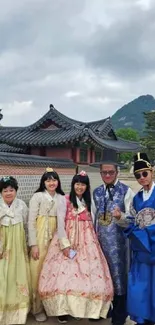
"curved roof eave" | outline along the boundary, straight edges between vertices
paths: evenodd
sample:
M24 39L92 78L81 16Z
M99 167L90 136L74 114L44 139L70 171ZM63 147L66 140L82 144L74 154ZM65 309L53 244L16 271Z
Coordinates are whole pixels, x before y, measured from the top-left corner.
M89 129L89 133L91 137L92 137L94 141L103 147L109 148L114 150L118 152L136 152L142 149L143 147L139 144L141 143L129 141L119 138L115 140L105 139L101 139L92 132Z
M52 164L53 167L60 168L75 168L75 164L74 164L73 160L69 159L58 158L48 157L39 157L41 156L23 154L13 153L1 152L0 157L0 163L3 164L11 164L15 165L34 166L47 167Z
M84 126L82 127L88 126L89 127L99 123L104 123L105 121L110 119L110 117L103 119L98 120L96 121L84 122L70 118L65 115L57 110L53 105L50 105L50 108L46 114L42 116L39 120L32 124L26 127L25 128L29 130L34 130L38 128L45 122L49 119L50 121L50 119L58 125L62 127L68 127L73 126L77 127Z

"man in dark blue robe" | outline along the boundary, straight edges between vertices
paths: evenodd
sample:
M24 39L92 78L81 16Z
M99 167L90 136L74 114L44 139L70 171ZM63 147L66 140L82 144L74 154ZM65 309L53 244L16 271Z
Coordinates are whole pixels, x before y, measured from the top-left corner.
M130 239L131 244L132 256L131 266L128 279L127 310L130 318L138 324L149 325L155 323L155 185L153 181L153 170L147 155L143 153L138 153L134 158L134 173L135 177L142 188L134 197L131 212L134 221L125 231L126 236Z
M113 325L124 325L127 316L126 307L126 297L127 275L127 243L123 233L123 228L118 224L117 224L115 216L119 216L122 221L129 215L129 208L134 195L131 189L126 185L118 180L118 168L116 160L108 160L108 156L107 159L100 163L100 172L103 182L104 183L93 191L93 199L96 207L95 216L95 227L102 250L107 260L110 270L114 286L114 295L113 308L111 312L112 321Z

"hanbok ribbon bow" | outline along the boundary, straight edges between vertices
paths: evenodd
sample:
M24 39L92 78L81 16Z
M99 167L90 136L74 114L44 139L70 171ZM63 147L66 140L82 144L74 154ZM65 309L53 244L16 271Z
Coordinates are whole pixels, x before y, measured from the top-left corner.
M106 191L108 191L109 197L110 200L113 201L113 195L111 191L112 188L114 188L114 185L112 184L107 184L106 187Z

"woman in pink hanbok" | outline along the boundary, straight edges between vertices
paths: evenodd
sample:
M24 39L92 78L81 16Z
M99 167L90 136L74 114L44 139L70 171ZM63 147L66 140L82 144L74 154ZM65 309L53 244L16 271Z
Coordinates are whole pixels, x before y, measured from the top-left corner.
M60 323L67 323L67 314L77 318L85 318L98 319L101 317L106 318L110 306L113 299L113 286L108 266L105 258L100 248L93 226L93 222L91 212L91 199L89 178L83 170L80 174L74 176L72 182L70 196L66 198L66 216L65 220L58 220L58 233L56 233L51 243L41 272L39 284L39 292L45 309L48 316L57 316Z

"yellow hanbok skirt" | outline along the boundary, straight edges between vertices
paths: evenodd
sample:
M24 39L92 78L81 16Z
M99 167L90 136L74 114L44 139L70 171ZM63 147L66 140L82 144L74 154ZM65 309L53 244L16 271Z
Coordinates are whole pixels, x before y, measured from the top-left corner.
M0 325L19 324L25 324L30 307L30 277L29 262L25 234L23 223L18 223L18 224L6 226L0 226L0 237L2 241L3 245L3 255L0 261Z
M33 314L37 314L43 311L43 306L38 293L38 287L39 279L42 268L43 263L47 253L49 245L57 226L57 219L56 217L52 217L38 216L36 225L37 231L37 242L39 249L39 260L34 260L30 255L30 270L31 276L32 296L32 312Z

